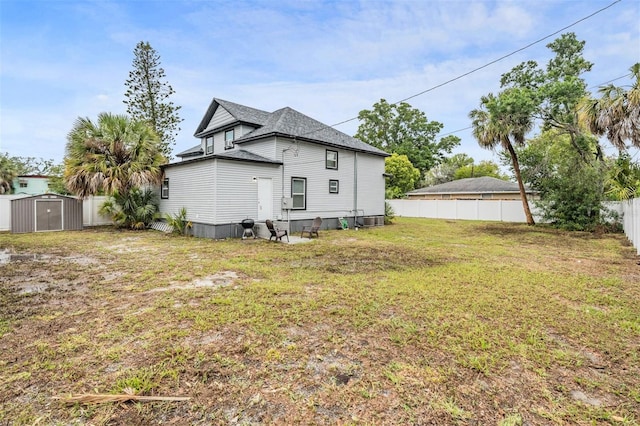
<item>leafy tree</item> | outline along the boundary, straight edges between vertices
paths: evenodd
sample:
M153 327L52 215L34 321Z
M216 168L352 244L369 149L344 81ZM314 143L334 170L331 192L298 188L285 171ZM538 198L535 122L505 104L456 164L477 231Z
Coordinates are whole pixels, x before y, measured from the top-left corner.
M420 171L413 166L406 155L400 155L394 153L390 156L385 158L385 172L391 176L387 181L385 198L399 198L403 197L405 193L414 189L420 178Z
M544 130L555 129L565 134L569 135L571 144L585 162L589 161L594 155L598 158L603 159L601 148L597 143L593 152L589 150L591 144L578 119L577 107L581 100L587 94L586 83L581 75L586 72L590 71L593 65L582 56L585 42L577 40L575 33L565 33L546 46L556 55L547 64L546 68L542 68L534 61L525 62L515 67L509 72L502 75L501 84L502 88L518 88L525 89L530 99L536 106L534 113L535 117L542 120Z
M526 146L516 148L521 170L523 181L540 194L540 200L534 201L545 221L562 228L576 230L587 230L592 229L601 222L601 213L605 196L604 190L607 177L607 170L604 163L594 158L585 161L574 148L569 135L557 129L551 129L527 141ZM502 164L510 163L509 156L502 154ZM590 137L591 150L597 143L597 139Z
M166 162L159 150L158 137L148 123L135 121L124 115L115 115L107 113L100 113L96 124L87 118L78 118L68 136L65 161L65 183L68 189L82 198L102 192L114 197L115 201L127 217L140 206L146 198L140 199L140 188L159 184L161 179L160 165Z
M626 149L625 141L629 141L634 146L640 148L640 63L636 63L630 69L634 81L631 87L627 90L623 87L618 87L612 84L602 87L599 91L601 95L600 99L583 99L579 109L579 118L588 127L590 131L599 136L606 135L610 142L620 150Z
M440 163L445 158L445 154L450 153L460 142L459 138L452 135L442 138L436 143L436 136L444 126L436 121L429 121L423 112L404 102L397 104L390 104L383 98L379 102L375 103L372 110L361 110L358 116L360 123L355 137L363 141L388 152L407 156L410 162L423 173Z
M181 107L168 100L175 92L171 85L165 81L165 71L160 65L160 56L151 46L148 42L140 42L136 46L134 50L133 68L125 84L127 88L124 102L127 106L127 112L135 121L147 121L160 137L161 151L168 160L171 156L172 145L175 145L175 137L180 129L179 124L182 120L179 116L178 112Z
M501 172L498 164L494 162L486 160L482 160L477 164L473 163L473 164L463 166L457 169L454 174L454 180L475 177L482 177L486 176L493 177L504 180L508 180L508 177Z
M545 181L545 193L536 204L540 210L544 220L564 229L575 230L593 230L595 226L601 223L601 212L604 199L603 183L605 178L603 162L593 161L589 164L584 162L573 150L571 156L565 157L563 161L556 165L555 173L551 174Z
M424 181L425 186L430 186L445 183L456 179L455 174L459 169L474 164L474 159L466 154L460 153L452 156L453 157L446 158L439 164L431 169L425 174Z
M19 174L15 163L11 157L7 154L0 154L0 194L10 193L12 190L12 185L13 181Z
M531 97L528 89L516 88L511 88L501 92L496 96L491 93L481 98L481 108L470 112L469 116L472 120L473 134L482 148L492 149L501 148L508 152L519 188L527 223L532 226L535 222L529 207L526 191L523 182L516 152L514 146L522 146L525 142L525 134L533 127L533 112L536 106Z

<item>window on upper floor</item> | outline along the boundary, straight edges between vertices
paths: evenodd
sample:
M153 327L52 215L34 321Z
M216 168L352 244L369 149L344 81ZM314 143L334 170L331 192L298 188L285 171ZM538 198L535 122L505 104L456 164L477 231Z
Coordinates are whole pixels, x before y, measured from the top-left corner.
M234 144L233 142L235 138L234 131L234 129L230 129L225 132L225 149L230 149L234 148Z
M205 154L213 154L214 150L213 139L213 137L207 137L205 140L205 146L206 146L205 150Z
M329 169L338 169L338 152L336 151L330 150L326 150L326 168Z
M339 193L339 181L337 180L329 180L329 193Z
M306 178L291 177L291 189L292 205L292 209L297 210L302 210L306 209Z
M20 181L19 183L19 187L22 188L27 188L28 186L28 182L26 181Z
M164 178L161 187L161 198L164 199L168 199L169 197L169 178Z

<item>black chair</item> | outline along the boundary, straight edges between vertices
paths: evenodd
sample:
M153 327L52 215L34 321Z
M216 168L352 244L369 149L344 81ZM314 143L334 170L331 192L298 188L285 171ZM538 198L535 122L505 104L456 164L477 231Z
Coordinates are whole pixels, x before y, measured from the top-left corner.
M287 237L287 242L289 242L288 231L279 229L275 226L274 225L271 220L266 220L266 225L270 232L270 240L275 237L276 241L278 240L282 241L282 237L285 236Z

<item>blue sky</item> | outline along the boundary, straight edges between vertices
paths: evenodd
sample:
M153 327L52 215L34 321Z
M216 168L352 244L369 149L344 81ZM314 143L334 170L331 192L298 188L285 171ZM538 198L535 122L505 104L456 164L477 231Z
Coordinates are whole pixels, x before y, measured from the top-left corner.
M286 105L330 125L356 117L358 113L383 98L393 103L431 88L521 48L612 4L609 8L567 29L586 42L584 56L595 65L585 78L595 93L598 85L627 74L630 66L640 60L640 0L591 0L443 1L430 0L310 1L291 0L253 1L143 1L0 0L0 151L15 156L31 156L62 161L67 135L77 117L96 118L100 112L125 113L124 84L132 65L134 45L147 40L159 54L169 82L176 92L172 100L181 107L180 115L183 119L174 154L198 144L193 135L213 96L272 112ZM500 75L524 60L535 60L544 65L552 56L545 46L559 34L494 64L408 101L413 106L424 111L429 119L444 123L443 134L470 127L469 111L477 107L481 96L498 90ZM468 129L454 133L463 140L456 152L465 152L477 160L497 160L497 155L479 148ZM335 128L353 136L359 123L356 119ZM621 79L616 84L628 84L631 80Z

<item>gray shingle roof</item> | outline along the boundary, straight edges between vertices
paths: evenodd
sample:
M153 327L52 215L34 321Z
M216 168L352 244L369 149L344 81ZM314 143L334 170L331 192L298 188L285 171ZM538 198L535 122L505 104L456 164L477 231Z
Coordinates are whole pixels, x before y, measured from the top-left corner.
M246 161L262 163L277 164L282 164L282 162L278 160L270 159L242 149L235 149L223 153L208 155L201 155L173 163L169 163L161 166L163 168L174 167L201 161L206 161L214 159L224 159L242 161Z
M203 153L202 147L201 144L199 144L175 155L178 157L188 157L202 155Z
M424 194L455 193L492 193L519 192L518 183L506 181L492 177L479 177L477 178L468 178L456 180L440 184L414 190L406 194ZM528 187L526 191L531 191Z
M226 110L238 121L261 126L266 122L270 114L269 112L253 108L216 98L213 99L208 109L195 132L194 136L201 137L201 135L205 130L209 131L214 129L206 129L218 106L222 106Z
M324 144L327 145L344 148L357 151L361 151L384 156L389 155L385 152L337 130L299 112L289 107L285 107L270 114L269 118L263 126L236 140L235 143L240 143L269 135L276 134Z
M282 162L277 160L273 160L242 149L233 150L218 154L215 154L211 157L216 158L224 158L228 159L250 161L268 163L278 164L282 164Z
M220 99L214 98L194 135L201 138L204 133L209 133L212 129L206 129L218 106L225 108L237 121L254 125L259 128L233 141L236 143L240 143L272 135L279 135L341 148L384 156L390 155L385 152L337 130L288 107L283 108L271 113ZM183 152L188 153L191 149Z

